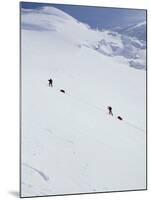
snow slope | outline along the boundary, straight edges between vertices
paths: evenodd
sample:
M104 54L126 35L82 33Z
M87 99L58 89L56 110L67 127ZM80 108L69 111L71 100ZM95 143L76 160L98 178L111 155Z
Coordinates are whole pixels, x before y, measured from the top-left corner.
M21 173L22 177L21 192L22 197L28 196L82 193L126 190L145 189L146 185L146 168L145 164L146 144L145 94L146 72L143 70L138 70L130 67L124 57L109 56L90 47L89 45L101 40L118 43L118 47L123 44L117 38L105 32L91 30L88 26L80 22L63 12L53 7L44 7L43 9L35 10L22 11L22 74L22 120L21 124L22 128L22 146ZM114 117L108 115L107 110L108 104L113 107ZM48 78L54 79L54 88L48 87ZM124 120L120 121L116 119L117 115L122 116ZM59 92L60 89L64 89L66 94Z

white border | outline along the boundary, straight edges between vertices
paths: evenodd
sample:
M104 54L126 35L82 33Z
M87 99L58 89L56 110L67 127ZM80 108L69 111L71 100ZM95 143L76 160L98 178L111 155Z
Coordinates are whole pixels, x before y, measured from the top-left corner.
M9 200L17 198L16 194L19 188L19 113L19 46L19 0L3 0L0 4L0 72L0 199ZM151 25L150 21L151 5L151 0L52 0L38 0L34 1L32 2L64 3L68 4L83 5L91 5L111 7L118 7L135 8L148 9L148 36L151 36L150 29ZM99 199L106 200L136 200L143 200L141 199L147 200L151 199L150 180L151 176L150 170L148 173L148 191L129 192L115 193L103 193L97 194L69 196L51 197L44 197L47 198L64 200L68 199L72 200L76 199L91 200L95 200ZM148 165L148 169L151 168L151 161L149 158L151 150L150 136L149 135L151 123L149 123L150 117L148 116ZM150 57L148 52L148 86L150 88L151 83L150 76ZM150 37L148 37L148 51L151 52L150 43ZM151 94L148 89L148 102L151 102ZM148 103L148 114L149 116L150 106ZM44 198L37 198L42 200Z

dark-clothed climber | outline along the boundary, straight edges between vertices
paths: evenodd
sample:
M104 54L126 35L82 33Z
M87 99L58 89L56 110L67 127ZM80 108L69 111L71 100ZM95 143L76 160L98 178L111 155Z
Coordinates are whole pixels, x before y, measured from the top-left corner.
M113 117L112 107L110 106L108 106L109 115L112 115Z
M51 79L48 80L49 88L50 86L53 87L53 80Z

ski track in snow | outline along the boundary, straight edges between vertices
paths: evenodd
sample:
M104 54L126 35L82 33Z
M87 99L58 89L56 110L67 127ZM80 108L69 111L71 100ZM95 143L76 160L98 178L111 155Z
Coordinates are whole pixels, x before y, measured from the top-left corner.
M43 180L48 181L49 179L50 178L41 171L25 163L23 163L23 165L31 169L40 175L43 179Z

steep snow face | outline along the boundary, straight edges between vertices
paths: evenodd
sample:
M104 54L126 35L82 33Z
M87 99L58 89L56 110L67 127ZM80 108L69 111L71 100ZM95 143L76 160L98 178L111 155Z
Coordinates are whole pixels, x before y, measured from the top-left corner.
M31 9L22 9L22 13L23 21L22 25L23 29L28 29L28 24L30 28L33 26L33 31L35 26L35 25L40 26L41 26L41 30L43 27L43 30L51 30L51 25L57 25L57 21L58 22L64 23L70 20L74 22L75 20L75 19L60 10L57 9L53 7L44 7L42 8L33 10ZM27 24L26 25L26 26L23 25Z
M65 39L65 36L67 40L75 40L77 43L80 39L80 42L84 37L84 35L88 29L89 28L88 25L83 24L79 22L75 19L67 14L58 9L51 7L44 7L38 10L31 10L23 9L22 20L22 29L26 30L41 31L52 31L60 33ZM82 31L83 34L80 34L78 30ZM75 35L73 34L76 34L76 38L75 39ZM74 33L72 32L75 31ZM77 42L76 40L77 37Z
M98 192L128 190L146 189L146 147L146 109L145 104L146 72L129 67L128 58L121 56L113 56L112 48L123 48L122 36L116 33L107 31L96 31L92 30L86 25L77 21L68 15L59 10L50 7L42 8L44 9L23 11L22 18L22 28L21 32L22 36L21 63L22 71L22 120L21 124L22 138L21 145L22 143L21 176L22 174L21 191L22 197L64 194ZM112 106L113 110L113 116L108 115L107 106ZM53 87L48 87L48 79L53 78ZM118 114L122 117L123 121L117 119ZM65 94L61 93L59 89L65 89ZM95 49L98 43L101 44L99 48Z

